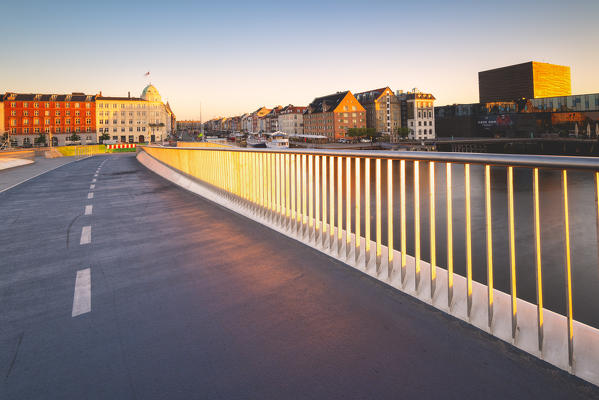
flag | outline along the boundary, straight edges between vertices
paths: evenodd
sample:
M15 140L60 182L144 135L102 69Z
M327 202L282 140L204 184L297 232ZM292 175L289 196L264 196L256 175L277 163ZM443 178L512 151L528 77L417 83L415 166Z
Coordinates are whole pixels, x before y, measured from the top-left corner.
M144 76L149 76L150 74L149 70L148 72L145 73Z

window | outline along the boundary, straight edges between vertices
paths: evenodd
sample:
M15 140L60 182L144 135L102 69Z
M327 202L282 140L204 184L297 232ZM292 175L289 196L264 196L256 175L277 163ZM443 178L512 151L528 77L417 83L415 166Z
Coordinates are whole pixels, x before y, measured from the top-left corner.
M76 124L80 124L80 118L76 118L75 121Z
M45 104L45 108L50 108L50 103L46 102Z
M71 128L70 127L66 127L65 129L65 133L70 133L71 132Z
M61 120L59 119L61 118L55 118L55 125L59 125Z
M60 116L60 111L56 111L55 114L55 116Z
M70 110L66 110L65 113L66 116L70 116Z
M39 110L35 110L34 112L34 116L39 116Z
M80 111L77 110L75 113L76 116L80 116Z
M39 108L39 103L35 102L34 104L34 108Z
M70 108L70 103L66 102L65 104L65 108Z
M12 102L10 103L11 107L16 107L16 102Z
M11 111L11 116L16 116L16 111L12 110L14 111Z
M87 118L86 121L86 125L90 125L91 123L91 118Z
M40 133L40 128L39 127L35 127L34 129L34 133Z
M48 110L47 109L44 113L45 116L50 116L50 111Z
M70 118L66 118L65 120L65 124L71 124L71 119Z
M51 122L49 121L51 121L50 118L46 118L45 120L45 124L48 125L50 125Z
M34 118L34 125L39 125L39 118Z
M27 125L29 122L28 118L23 118L22 123L23 125Z
M75 103L75 108L79 108L80 107L80 103Z
M91 108L91 107L90 103L86 103L86 108Z
M23 105L24 108L27 108L28 106L28 102L24 102Z
M10 121L10 125L12 126L16 126L17 125L16 123L16 119L11 119Z
M27 110L23 111L23 116L28 116L29 115Z
M91 116L91 112L90 111L86 111L86 116Z

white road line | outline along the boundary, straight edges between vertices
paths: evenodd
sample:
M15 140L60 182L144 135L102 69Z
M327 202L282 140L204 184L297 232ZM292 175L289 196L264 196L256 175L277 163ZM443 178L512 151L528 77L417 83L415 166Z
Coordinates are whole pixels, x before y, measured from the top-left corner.
M84 226L82 229L81 237L80 241L80 245L88 244L91 243L91 226Z
M85 215L91 215L93 210L93 205L86 205L85 208Z
M72 317L87 313L91 311L91 272L90 268L77 271L74 294L72 313Z
M88 197L86 198L91 199L94 197L94 193L93 192L89 192L91 193L88 193Z
M95 184L91 184L90 186L90 190L96 189L95 188Z
M95 177L92 181L92 183L95 183L96 181Z
M95 175L94 173L94 177L97 177L98 176L97 172Z

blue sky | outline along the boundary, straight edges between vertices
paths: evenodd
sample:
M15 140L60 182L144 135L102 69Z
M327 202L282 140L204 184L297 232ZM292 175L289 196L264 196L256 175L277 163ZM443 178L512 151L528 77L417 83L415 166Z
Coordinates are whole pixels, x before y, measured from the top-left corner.
M307 105L314 97L342 90L361 91L383 86L407 90L415 87L435 94L438 105L478 101L477 71L533 60L572 66L572 93L599 92L599 23L599 0L544 1L342 1L221 1L207 2L185 1L26 1L0 3L0 32L4 40L0 68L0 91L59 93L77 91L110 95L139 95L148 80L142 74L151 71L150 80L170 103L179 119L199 118L200 101L204 118L239 114L266 105L288 104Z

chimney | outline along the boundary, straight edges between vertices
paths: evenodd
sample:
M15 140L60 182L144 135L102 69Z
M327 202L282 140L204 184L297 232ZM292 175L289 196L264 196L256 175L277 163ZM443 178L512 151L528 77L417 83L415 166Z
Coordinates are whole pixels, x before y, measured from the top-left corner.
M99 96L100 97L102 97L102 91L100 91Z
M128 93L128 98L131 98L130 91Z

